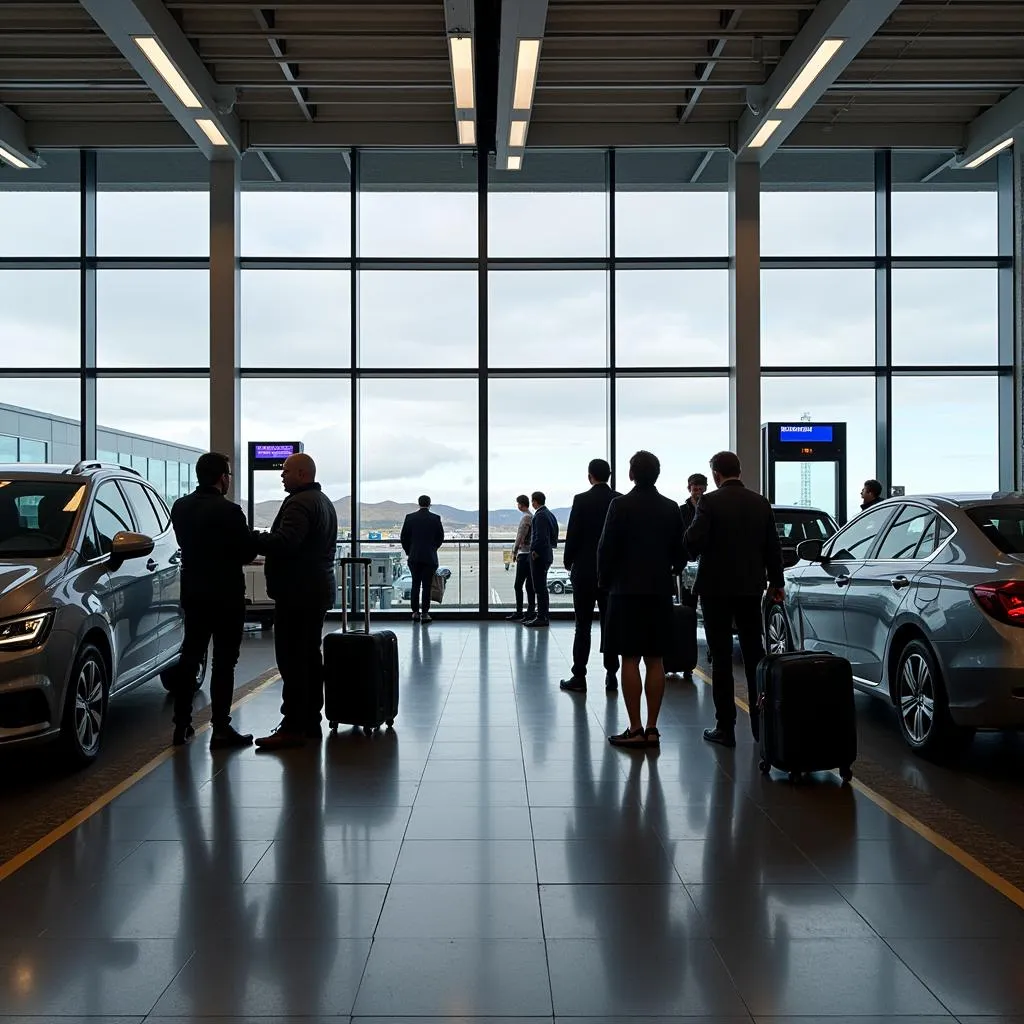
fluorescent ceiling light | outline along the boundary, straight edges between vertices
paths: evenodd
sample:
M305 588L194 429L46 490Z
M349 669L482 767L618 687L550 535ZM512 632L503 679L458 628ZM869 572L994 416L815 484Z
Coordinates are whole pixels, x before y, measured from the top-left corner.
M25 161L3 146L0 146L0 159L18 169L25 170L29 169L30 165Z
M475 131L475 122L471 120L465 120L461 119L457 122L459 145L475 145L476 140Z
M1014 140L1012 136L990 148L963 166L967 169L974 169L980 166L994 156L1012 145Z
M133 38L140 49L160 76L185 107L191 109L199 109L203 104L187 83L155 37L142 36Z
M509 144L509 148L523 148L525 145L525 141L528 122L524 120L512 120L510 125Z
M205 118L197 118L196 123L210 141L212 143L217 146L225 146L229 145L228 141L213 120Z
M844 39L825 39L819 45L777 104L777 108L781 110L789 110L794 107L815 79L843 45Z
M750 148L760 148L765 144L782 123L780 119L767 119L754 136L749 144Z
M522 163L522 157L517 155L515 156L509 156L507 159L507 169L511 171L517 171L521 169Z
M449 36L450 59L455 97L456 108L460 110L472 110L475 106L474 95L472 38L468 36Z
M527 111L531 108L538 68L540 43L540 39L520 39L518 45L513 100L513 109L517 111Z

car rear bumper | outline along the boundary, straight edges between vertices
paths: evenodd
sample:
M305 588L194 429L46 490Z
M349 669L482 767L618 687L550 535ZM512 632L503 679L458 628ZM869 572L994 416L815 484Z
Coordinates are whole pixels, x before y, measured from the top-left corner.
M943 660L951 715L956 724L980 728L1024 728L1024 629L986 621L968 642L936 645Z

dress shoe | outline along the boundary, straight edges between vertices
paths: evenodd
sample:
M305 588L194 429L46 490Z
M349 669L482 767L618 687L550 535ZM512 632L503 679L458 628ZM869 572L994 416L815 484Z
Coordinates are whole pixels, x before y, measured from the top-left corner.
M616 693L618 689L618 685L616 676L614 672L606 672L606 692L611 693Z
M714 729L705 729L703 733L703 737L705 741L725 747L733 749L736 745L735 734L718 728Z
M296 748L304 746L306 742L306 734L281 726L280 726L266 736L256 738L255 743L260 750L267 751L275 751L285 749Z
M519 622L523 621L525 617L523 613L514 613L506 616L506 621L515 622Z
M550 626L549 620L537 617L533 619L525 621L523 624L524 626L540 628L546 628Z
M423 614L420 621L424 624L430 624L433 620L432 616L428 614Z
M411 617L413 622L417 623L421 621L421 617L418 612L414 612Z
M560 681L560 689L567 692L583 693L587 693L587 687L586 680L573 676L568 679L564 679Z
M182 746L188 743L195 735L195 729L190 725L186 726L176 726L173 733L172 742L173 746Z
M240 733L229 725L219 729L214 729L211 736L210 745L210 750L242 748L253 745L253 735Z

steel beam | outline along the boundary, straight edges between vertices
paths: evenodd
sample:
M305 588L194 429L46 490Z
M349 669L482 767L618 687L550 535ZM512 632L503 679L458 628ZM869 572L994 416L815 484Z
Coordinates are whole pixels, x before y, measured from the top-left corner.
M8 107L0 105L0 144L10 157L28 166L17 168L23 170L40 168L45 164L29 144L26 123ZM13 162L4 160L2 165L11 166Z
M1017 135L1024 134L1024 87L1021 87L981 114L968 126L963 150L958 157L958 166L963 166L970 163L987 152Z
M308 90L299 85L297 66L289 62L286 56L287 42L270 34L268 38L269 47L283 74L286 86L290 88L305 120L312 122L315 118L315 108L308 103ZM254 13L257 21L261 28L269 33L274 29L276 14L273 9L257 9Z
M697 70L698 83L690 91L686 102L680 110L679 123L684 124L689 120L705 88L709 87L710 78L729 41L727 37L723 35L709 42L709 50L708 59L700 64ZM720 25L723 32L730 32L736 28L742 11L738 8L720 11Z
M210 159L235 158L242 150L241 124L233 110L235 99L233 90L226 90L215 81L173 17L159 0L80 0L81 4L155 94L200 150ZM201 104L197 109L187 107L156 70L139 47L136 39L154 37ZM228 142L227 146L215 146L197 124L197 118L210 119Z
M498 79L496 141L497 167L504 169L509 157L525 155L525 135L521 145L515 145L516 140L510 138L513 120L533 120L533 95L529 97L530 107L525 110L514 111L517 65L520 39L543 40L546 25L548 0L502 0ZM540 56L538 51L538 77ZM527 134L533 130L528 126Z
M762 88L748 91L748 108L741 117L738 126L735 151L740 159L765 163L832 85L899 5L899 0L821 0ZM842 45L809 84L790 109L779 109L778 104L826 40L842 40ZM778 121L778 126L761 146L751 145L769 120Z

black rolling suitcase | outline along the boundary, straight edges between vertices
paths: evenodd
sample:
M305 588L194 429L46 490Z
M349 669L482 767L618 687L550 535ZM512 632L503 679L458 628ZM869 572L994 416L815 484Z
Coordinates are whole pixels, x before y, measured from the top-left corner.
M665 672L671 674L691 674L698 663L697 638L697 618L695 604L682 586L681 577L677 577L677 593L674 598L672 609L673 624L670 647L663 659Z
M325 716L332 730L342 723L363 728L368 735L385 724L390 728L397 716L399 693L399 668L397 636L390 630L370 631L369 586L371 560L367 558L344 558L338 561L344 578L350 569L354 573L357 566L362 566L364 577L363 597L365 629L357 630L349 628L347 608L347 594L356 594L358 588L343 586L342 615L342 628L324 637Z
M857 755L857 741L852 670L848 660L827 653L800 652L766 656L757 668L757 706L760 712L760 770L767 775L773 767L789 773L791 777L811 772L838 769L844 782L852 778L852 767Z

